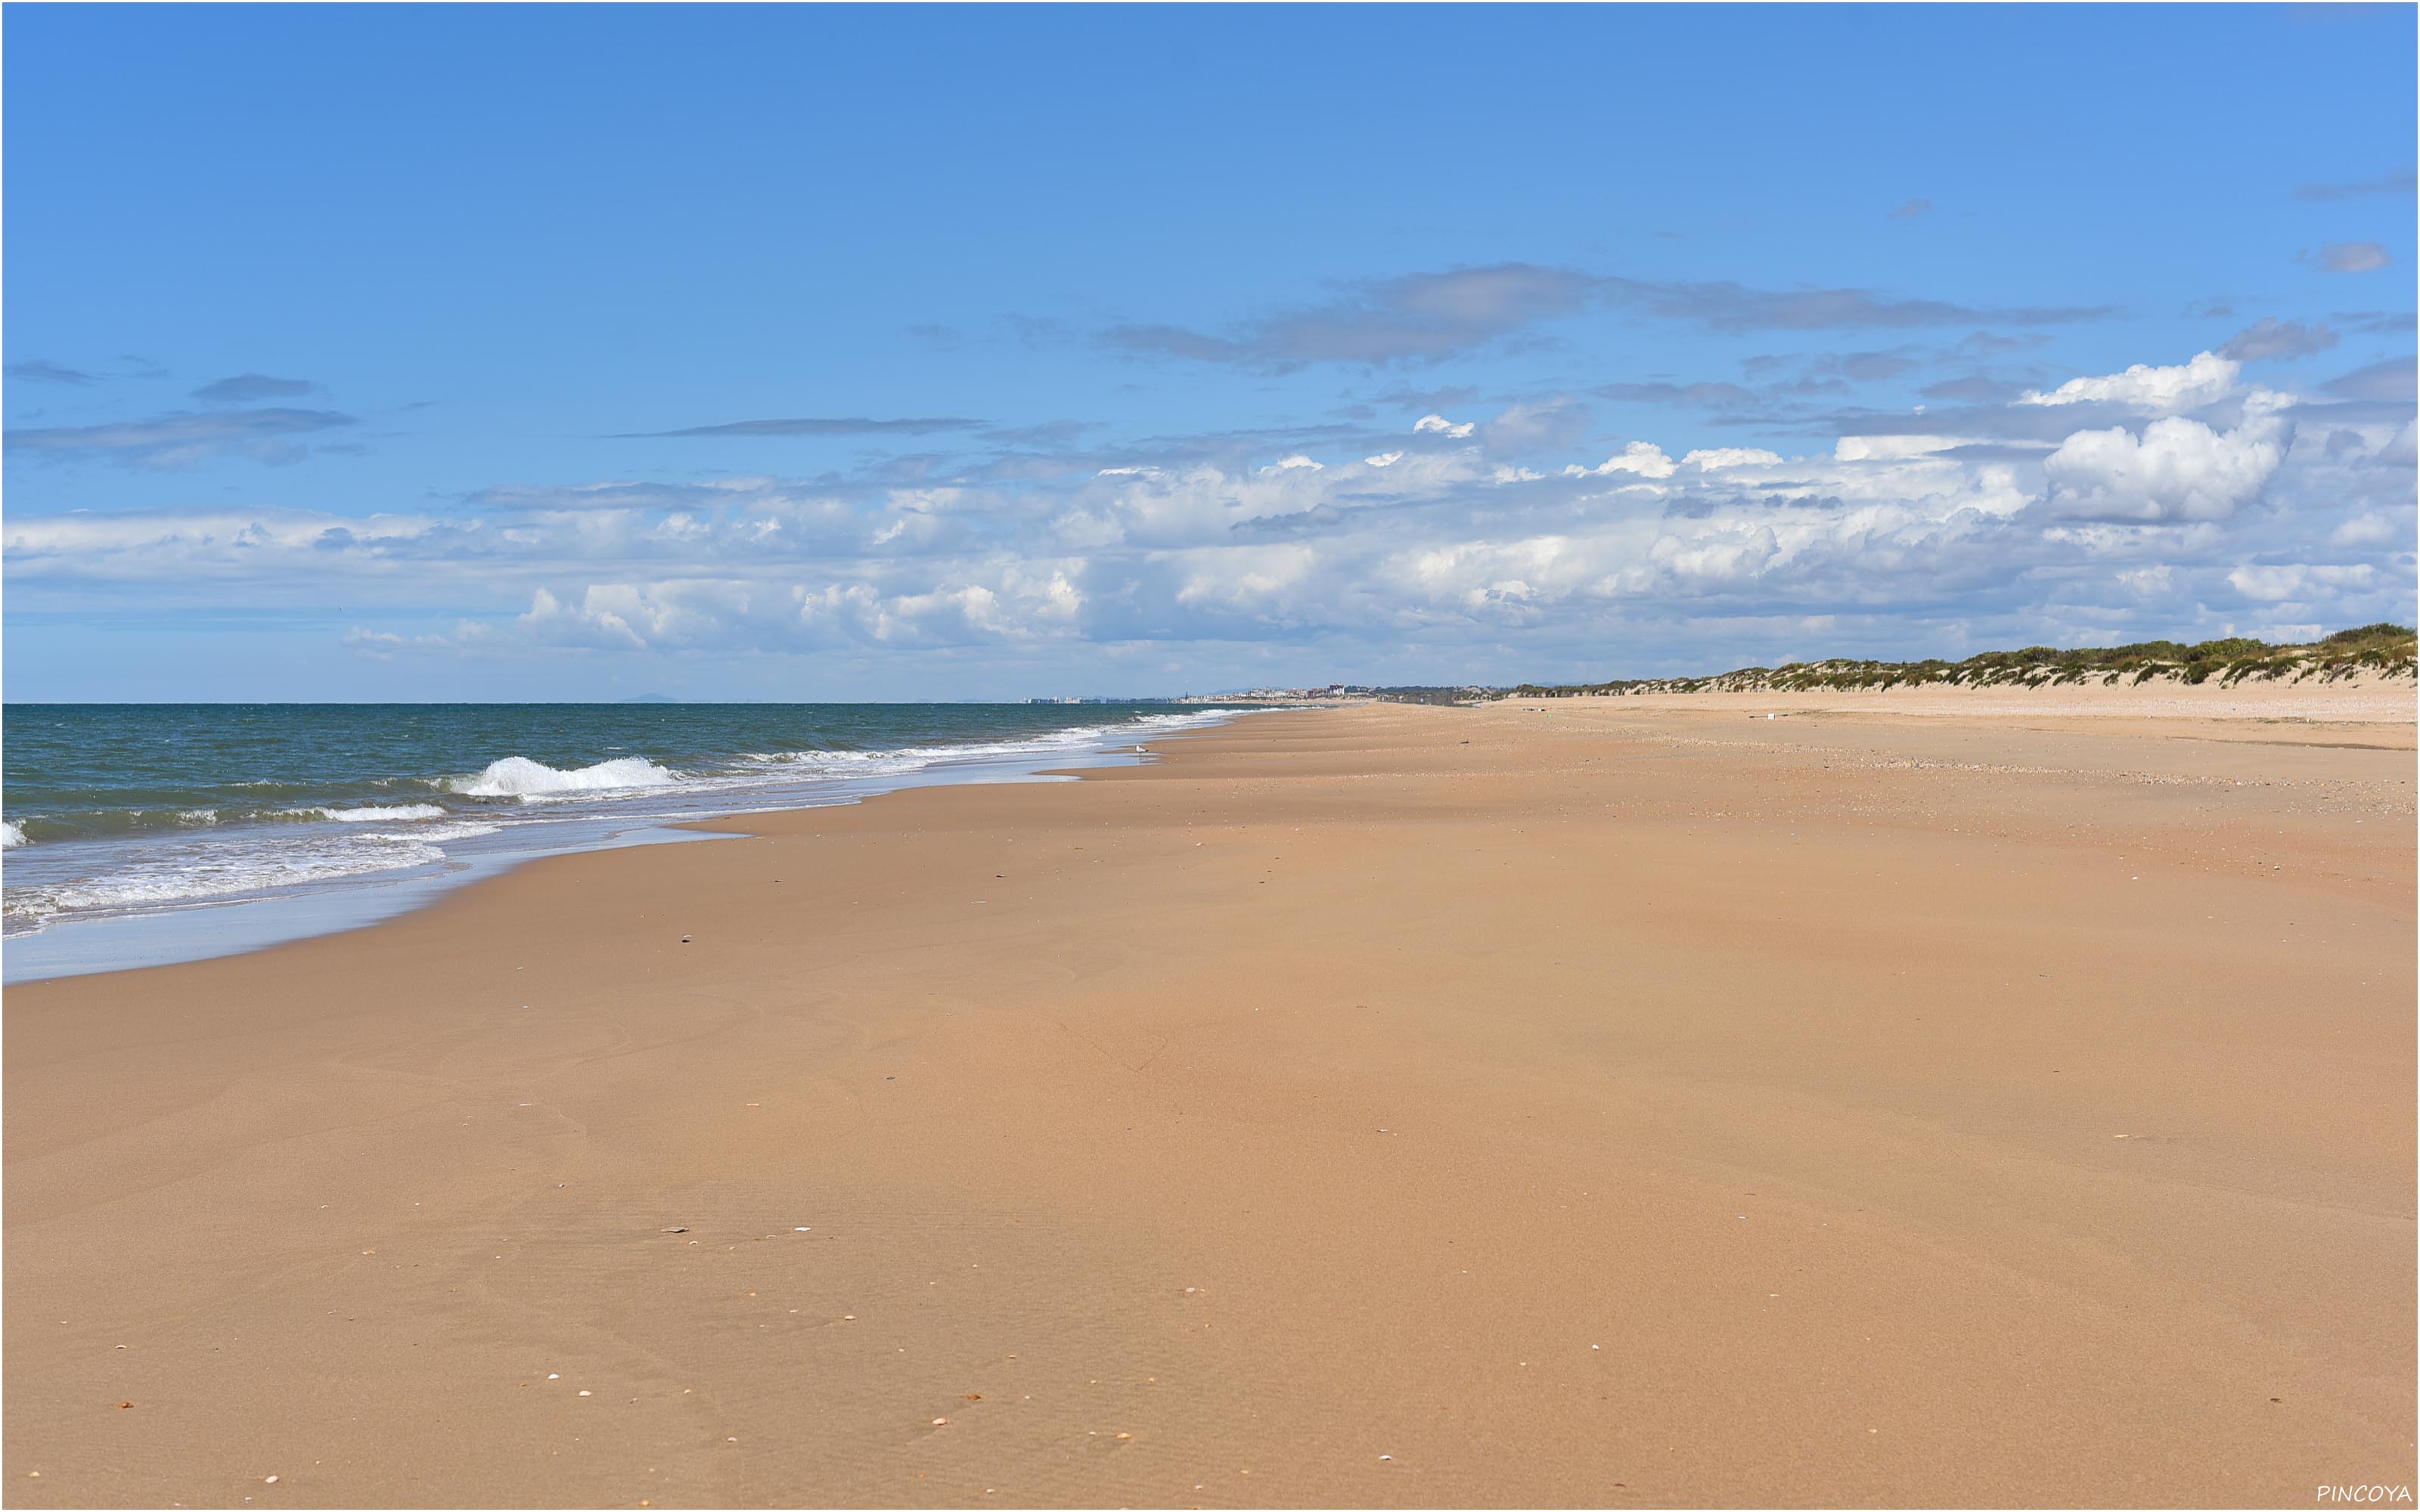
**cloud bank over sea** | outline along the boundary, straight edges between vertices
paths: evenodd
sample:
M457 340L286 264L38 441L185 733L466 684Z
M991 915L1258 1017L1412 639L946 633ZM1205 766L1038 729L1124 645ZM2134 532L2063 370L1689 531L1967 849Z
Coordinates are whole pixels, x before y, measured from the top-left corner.
M2414 440L2410 375L2353 373L2306 387L2252 375L2239 359L2210 351L2023 391L2004 402L1851 420L1827 445L1667 450L1652 437L1606 439L1585 394L1267 435L1216 434L1104 445L991 444L883 460L848 477L727 477L674 486L603 479L483 490L442 510L356 517L307 507L144 511L8 519L3 538L11 588L51 601L137 592L155 604L307 606L337 587L356 605L409 613L434 581L474 580L518 596L515 612L458 615L403 633L366 614L341 633L365 657L491 657L544 653L797 654L871 648L917 653L1310 640L1350 663L1360 646L1412 644L1450 662L1512 638L1555 660L1612 654L1670 663L1715 625L1745 627L1746 639L1854 647L1888 624L1934 625L1946 651L1981 640L2089 644L2174 629L2290 636L2409 612L2412 589Z

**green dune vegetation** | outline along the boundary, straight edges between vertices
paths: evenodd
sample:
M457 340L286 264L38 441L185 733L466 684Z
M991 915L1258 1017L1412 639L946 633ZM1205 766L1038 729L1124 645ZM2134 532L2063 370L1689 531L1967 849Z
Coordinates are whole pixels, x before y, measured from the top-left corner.
M1900 687L2048 687L2096 682L2113 686L2165 680L2195 686L2215 679L2224 687L2247 681L2333 682L2361 673L2410 677L2415 673L2415 632L2412 627L2381 623L2345 630L2310 643L2274 644L2250 638L2228 638L2190 644L2162 640L2111 647L2059 649L2045 647L1982 653L1954 663L1937 658L1905 662L1843 659L1741 669L1709 677L1623 680L1584 685L1520 685L1506 696L1529 698L1731 691L1879 690Z

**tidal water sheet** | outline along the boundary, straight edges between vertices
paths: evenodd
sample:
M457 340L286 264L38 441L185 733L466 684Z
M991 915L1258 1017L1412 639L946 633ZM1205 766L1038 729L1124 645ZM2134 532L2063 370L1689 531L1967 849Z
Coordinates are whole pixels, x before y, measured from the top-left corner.
M0 792L0 973L9 981L220 955L369 922L539 854L712 836L666 826L737 812L847 802L904 785L1026 779L1058 768L1140 760L1150 738L1222 720L1234 710L1146 704L299 705L14 705L6 710L5 792Z

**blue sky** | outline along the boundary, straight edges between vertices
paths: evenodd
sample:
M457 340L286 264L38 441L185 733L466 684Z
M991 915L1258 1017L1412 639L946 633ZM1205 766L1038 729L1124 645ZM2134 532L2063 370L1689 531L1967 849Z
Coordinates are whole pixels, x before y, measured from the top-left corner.
M2320 629L2414 613L2412 8L219 8L11 7L6 14L5 667L9 699L969 698L1187 690L1267 683L1606 677L1838 654L1954 655L1993 646Z

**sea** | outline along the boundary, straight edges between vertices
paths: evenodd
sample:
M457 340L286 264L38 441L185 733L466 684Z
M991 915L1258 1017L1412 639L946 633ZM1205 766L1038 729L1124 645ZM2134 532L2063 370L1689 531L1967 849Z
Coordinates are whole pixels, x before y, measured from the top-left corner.
M1066 768L1150 761L1152 740L1228 719L1241 708L1156 703L602 704L9 704L0 711L0 980L13 981L217 956L372 922L533 856L601 847L716 838L669 825L728 814L850 802L900 787L942 782L1034 780Z

